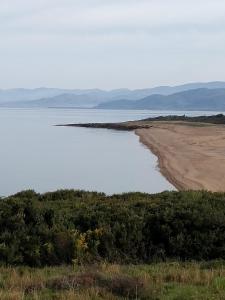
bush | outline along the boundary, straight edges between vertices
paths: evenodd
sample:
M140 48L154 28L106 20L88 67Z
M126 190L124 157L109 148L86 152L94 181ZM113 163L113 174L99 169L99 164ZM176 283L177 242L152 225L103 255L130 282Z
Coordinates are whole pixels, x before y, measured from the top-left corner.
M116 195L108 197L101 193L66 190L39 195L32 191L25 191L1 200L0 205L0 264L22 264L32 266L36 266L79 263L83 264L104 261L120 263L148 263L154 261L163 261L168 259L189 260L200 260L225 259L225 193L195 192L191 191L183 192L166 192L154 195L135 193Z

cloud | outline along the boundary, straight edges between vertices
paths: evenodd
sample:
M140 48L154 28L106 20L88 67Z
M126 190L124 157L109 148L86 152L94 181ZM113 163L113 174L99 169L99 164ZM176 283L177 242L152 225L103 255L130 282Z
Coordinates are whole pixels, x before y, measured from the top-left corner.
M225 63L224 59L225 45L225 4L224 0L136 0L40 0L36 1L26 0L0 0L0 7L0 54L5 58L1 62L2 83L6 86L32 86L45 85L75 87L105 87L110 88L124 86L133 88L168 83L176 84L182 81L225 79Z
M225 23L225 5L224 1L216 0L212 1L210 0L186 1L168 0L164 1L160 0L118 1L72 1L68 0L60 1L56 1L49 0L34 2L23 0L12 0L16 2L11 6L4 0L0 10L0 15L3 19L1 31L13 32L17 31L24 33L28 32L39 33L59 34L64 33L72 34L87 33L98 34L96 33L112 34L119 31L130 32L150 32L162 30L168 31L169 29L173 31L179 30L179 26L185 29L191 28L204 29L204 26L209 26L213 29Z

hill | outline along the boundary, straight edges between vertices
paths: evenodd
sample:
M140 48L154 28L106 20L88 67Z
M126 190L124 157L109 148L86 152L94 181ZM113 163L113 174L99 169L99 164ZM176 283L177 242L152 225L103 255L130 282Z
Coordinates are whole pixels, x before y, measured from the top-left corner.
M218 111L225 110L225 89L207 89L198 89L181 92L166 96L157 94L146 97L140 100L132 101L126 100L122 100L110 102L100 104L95 108L104 109L138 109L161 110L205 110Z
M68 89L48 88L26 89L21 88L17 89L0 90L0 106L7 107L78 107L93 107L99 104L112 101L117 101L123 99L135 101L135 100L139 100L152 95L169 95L193 89L205 88L210 89L218 89L225 88L225 82L211 82L207 83L193 83L175 86L163 86L152 88L130 90L125 88L107 91L98 89ZM123 103L119 105L126 106L130 105L129 103Z
M59 107L82 107L84 108L93 107L93 105L97 105L101 100L101 96L99 99L97 96L94 97L90 95L86 94L79 95L71 94L61 94L56 96L47 98L42 98L37 100L29 101L9 102L0 104L1 107L9 107L30 108L38 108Z

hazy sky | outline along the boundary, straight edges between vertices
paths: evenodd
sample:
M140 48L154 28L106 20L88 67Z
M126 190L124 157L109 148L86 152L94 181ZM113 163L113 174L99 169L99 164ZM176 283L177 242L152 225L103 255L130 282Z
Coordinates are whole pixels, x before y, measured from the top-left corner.
M176 84L195 81L225 80L225 0L57 0L0 0L0 88L23 87L37 87L42 86L76 88L91 88L96 87L108 89L124 87L135 88L149 87L164 84Z

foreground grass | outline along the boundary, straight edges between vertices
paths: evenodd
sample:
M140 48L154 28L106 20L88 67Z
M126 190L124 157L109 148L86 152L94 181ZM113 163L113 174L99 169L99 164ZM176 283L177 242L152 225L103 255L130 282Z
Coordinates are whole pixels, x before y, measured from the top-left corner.
M126 266L103 264L99 266L88 266L90 267L76 266L48 267L40 269L36 268L20 267L13 268L9 267L0 267L0 299L20 300L43 299L82 299L86 300L95 299L150 299L175 300L190 299L199 300L225 299L225 262L199 263L178 263L161 263L149 265Z

